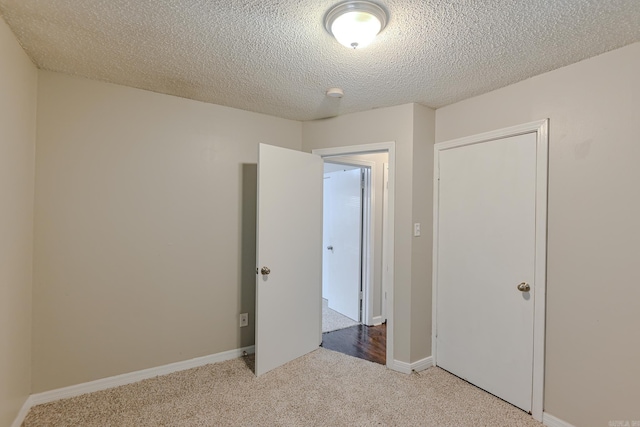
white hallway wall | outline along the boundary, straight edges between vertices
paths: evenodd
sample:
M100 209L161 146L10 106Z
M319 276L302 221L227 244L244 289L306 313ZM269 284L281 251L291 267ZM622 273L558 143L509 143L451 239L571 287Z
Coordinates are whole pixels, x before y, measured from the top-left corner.
M640 421L640 365L637 361L640 350L640 287L637 283L637 264L640 257L640 167L640 140L638 124L640 120L640 42L441 109L436 110L436 141L440 142L544 118L550 118L549 166L547 324L545 411L561 419L580 427L603 426L614 420Z
M31 369L31 331L32 283L33 222L34 166L36 126L37 70L22 49L4 21L0 18L0 426L10 425L30 393Z

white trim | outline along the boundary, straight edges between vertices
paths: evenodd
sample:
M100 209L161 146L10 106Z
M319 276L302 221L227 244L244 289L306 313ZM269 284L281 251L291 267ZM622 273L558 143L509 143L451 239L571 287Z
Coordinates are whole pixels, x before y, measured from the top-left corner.
M542 421L543 417L545 341L546 331L546 292L547 228L548 172L548 119L539 122L536 130L537 134L536 148L537 158L536 183L536 234L535 238L536 246L534 273L535 282L534 295L534 333L533 362L532 415L537 421Z
M437 152L457 147L476 144L498 139L536 132L547 134L546 129L548 126L548 118L519 125L478 134L444 142L436 143L434 146L434 151ZM543 128L545 128L543 133Z
M387 274L388 281L386 305L387 321L387 340L386 358L388 367L395 362L393 357L394 353L394 335L393 331L394 321L393 314L394 268L394 252L395 186L395 171L396 163L395 142L385 142L383 143L377 143L320 149L313 149L312 153L322 157L343 156L351 154L360 154L378 152L388 152L389 174L388 207L388 237L383 244L389 259L389 267Z
M393 149L395 152L395 141L388 142L374 143L367 144L346 146L338 147L326 148L312 149L312 153L324 157L343 156L351 154L361 154L387 151Z
M433 360L432 356L427 357L412 363L409 363L397 360L393 360L391 364L387 363L388 368L398 372L406 374L410 374L414 371L418 372L429 368L434 366Z
M160 366L114 376L79 384L30 395L26 400L23 405L11 426L12 427L20 427L29 411L34 406L80 395L138 382L142 380L164 375L206 365L234 359L243 356L243 353L252 354L255 352L255 346L249 346L241 348L227 351Z
M389 280L388 273L388 263L387 246L383 244L387 240L388 230L388 163L383 163L383 202L382 235L382 241L383 243L381 260L382 264L381 293L381 302L382 308L381 313L383 322L387 320L387 313L386 294Z
M535 132L537 136L536 143L536 232L535 240L536 244L534 269L535 273L534 302L534 308L532 406L531 412L534 419L543 421L544 383L545 326L546 306L546 259L547 237L547 189L548 159L548 119L546 119L435 144L434 149L433 228L432 313L432 350L434 365L437 365L437 287L439 202L439 153L452 148Z
M133 383L143 380L206 365L234 359L242 356L245 350L249 355L255 352L255 346L250 346L242 348L169 364L105 378L75 385L44 392L31 395L32 406L103 390Z
M434 366L433 356L428 356L411 364L412 370L418 372L429 368Z
M374 275L375 217L375 178L374 180L375 163L368 168L362 168L361 173L364 180L362 192L362 197L363 203L361 207L361 234L360 238L361 242L360 252L361 270L361 288L363 292L363 303L360 321L367 325L373 325L374 279Z
M575 427L575 426L552 415L546 412L544 412L542 418L542 422L545 426L552 427Z
M372 318L372 325L375 326L381 325L383 322L384 324L382 316L376 316Z
M21 426L29 411L34 405L33 400L31 394L25 401L13 422L10 427L21 427Z
M390 363L388 359L387 362L387 367L390 369L400 373L409 374L412 372L411 365L410 363L405 362L397 360L392 360Z

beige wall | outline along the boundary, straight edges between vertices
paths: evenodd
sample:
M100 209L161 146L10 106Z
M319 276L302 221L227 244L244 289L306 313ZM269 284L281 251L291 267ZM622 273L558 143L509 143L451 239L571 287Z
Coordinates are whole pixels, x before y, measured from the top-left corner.
M422 295L430 293L431 260L423 261L414 267L430 279L413 283L412 258L414 241L412 236L413 212L414 203L428 203L428 194L413 188L414 158L414 148L426 143L419 138L425 137L422 131L416 132L414 128L414 121L433 123L434 111L414 104L405 105L340 116L335 118L308 122L303 123L303 150L308 151L319 148L326 148L396 141L395 204L395 225L394 316L394 359L404 362L412 362L431 355L425 350L430 349L429 337L427 333L412 334L412 304L423 307L420 301L411 302L413 287L422 289L415 289L416 295ZM425 299L424 306L430 302ZM414 353L411 348L417 349Z
M302 150L396 141L395 284L395 360L414 362L431 354L431 213L434 127L437 142L550 117L549 230L545 411L577 426L606 425L609 420L640 420L637 354L640 350L639 290L632 265L639 258L640 176L640 140L637 135L640 57L639 43L435 111L411 104L301 123L48 72L38 73L0 20L0 200L2 204L0 254L0 426L11 422L28 394L253 344L255 239L255 166L259 141ZM37 128L33 327L31 313L31 277L34 147ZM249 311L251 328L238 329L238 312ZM422 222L422 237L412 237L412 223Z
M640 257L640 166L640 138L638 133L640 118L640 42L438 110L436 114L436 142L442 141L545 118L550 118L548 234L547 337L544 411L577 426L606 426L610 420L640 421L640 308L640 287L637 282L637 264Z
M3 20L0 17L0 426L10 425L30 393L31 371L31 313L33 229L34 160L36 120L37 70L23 51Z
M301 123L125 87L76 78L49 72L39 73L36 170L34 307L33 328L33 393L233 349L253 344L255 285L255 203L244 203L255 198L255 167L258 142L296 149L301 148ZM238 328L238 314L244 311L250 312L251 328Z
M433 242L432 238L433 230L433 165L435 133L435 115L432 109L415 104L413 126L414 137L413 160L413 223L421 223L421 236L412 238L412 268L411 272L412 282L411 309L411 362L415 362L432 354L431 348L432 300L432 254Z

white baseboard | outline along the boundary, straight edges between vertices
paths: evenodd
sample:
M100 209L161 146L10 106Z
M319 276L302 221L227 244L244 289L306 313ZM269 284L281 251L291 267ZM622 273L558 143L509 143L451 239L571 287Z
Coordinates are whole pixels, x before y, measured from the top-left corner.
M387 363L387 367L392 370L406 374L410 374L411 372L411 367L410 363L400 361L396 360L394 360L390 362L392 363Z
M372 319L372 324L375 326L381 325L383 322L382 316L374 316Z
M79 384L30 395L24 404L11 427L20 427L29 410L33 406L58 400L129 384L151 378L197 367L241 357L245 351L249 354L255 353L255 346L251 346L232 350L156 367L110 377Z
M433 366L433 360L432 356L427 357L412 363L402 362L404 361L393 360L391 364L386 364L389 368L398 372L409 374L413 371L419 372Z
M433 356L428 356L430 357L427 357L412 363L411 365L413 370L417 372L424 370L433 366L434 366L433 360Z
M27 414L32 406L34 406L33 402L32 401L32 396L28 396L21 408L16 417L11 425L11 427L20 427L25 419Z
M553 416L545 412L543 412L543 414L542 421L545 426L552 427L574 427L573 425L567 422Z

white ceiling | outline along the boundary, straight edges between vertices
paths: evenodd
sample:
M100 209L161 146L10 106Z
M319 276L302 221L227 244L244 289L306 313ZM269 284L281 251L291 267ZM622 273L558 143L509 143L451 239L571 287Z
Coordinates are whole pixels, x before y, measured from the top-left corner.
M41 68L296 120L309 120L412 102L437 108L640 40L640 0L374 0L389 12L389 25L368 48L352 51L338 44L323 28L323 17L336 0L0 0L0 12L30 57ZM343 99L326 98L325 90L335 86L345 89Z
M332 163L327 159L325 159L324 164L324 174L341 171L346 171L360 168L359 166L347 165L346 164Z

